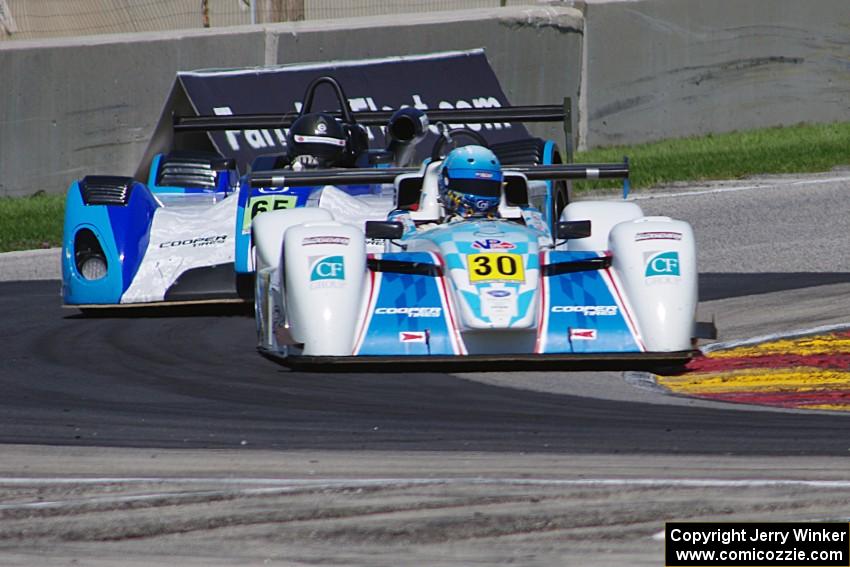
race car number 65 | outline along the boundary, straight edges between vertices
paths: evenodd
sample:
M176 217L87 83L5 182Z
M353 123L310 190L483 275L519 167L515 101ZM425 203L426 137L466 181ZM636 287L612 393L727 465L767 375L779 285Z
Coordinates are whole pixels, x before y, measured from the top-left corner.
M246 208L246 214L244 215L243 228L245 231L249 228L252 221L258 214L273 210L287 209L295 207L297 202L297 197L290 195L288 196L270 196L252 197L249 201Z
M472 254L468 256L468 265L470 282L501 281L525 281L524 270L521 256L510 254Z

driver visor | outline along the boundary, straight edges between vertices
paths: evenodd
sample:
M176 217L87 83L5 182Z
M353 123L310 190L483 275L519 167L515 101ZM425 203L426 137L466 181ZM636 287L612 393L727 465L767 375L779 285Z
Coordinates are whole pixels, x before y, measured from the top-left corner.
M502 193L502 184L501 175L493 176L489 178L480 177L466 178L456 178L448 177L448 186L451 190L459 193L470 194L483 197L500 197Z

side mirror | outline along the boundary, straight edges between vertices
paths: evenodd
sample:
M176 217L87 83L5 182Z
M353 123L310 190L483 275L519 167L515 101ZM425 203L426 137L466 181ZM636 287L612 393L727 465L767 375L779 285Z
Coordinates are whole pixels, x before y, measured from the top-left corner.
M504 175L505 182L504 191L507 206L528 206L529 202L527 179L522 175Z
M557 224L557 239L562 240L577 239L589 237L591 234L591 220L582 220L580 221L559 221Z
M423 186L424 177L416 176L400 176L398 183L397 200L396 208L404 210L415 210L419 207Z
M376 239L384 239L393 240L400 239L404 232L404 228L403 223L386 221L366 221L365 226L365 233L367 238Z

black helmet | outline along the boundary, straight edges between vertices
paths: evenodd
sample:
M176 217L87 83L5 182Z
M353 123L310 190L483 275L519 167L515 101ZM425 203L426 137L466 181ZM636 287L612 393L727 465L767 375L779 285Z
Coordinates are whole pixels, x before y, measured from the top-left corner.
M346 165L349 151L349 132L341 122L332 115L324 113L306 113L297 118L291 125L287 139L289 158L293 162L300 156L311 156L316 166L321 167L329 167Z

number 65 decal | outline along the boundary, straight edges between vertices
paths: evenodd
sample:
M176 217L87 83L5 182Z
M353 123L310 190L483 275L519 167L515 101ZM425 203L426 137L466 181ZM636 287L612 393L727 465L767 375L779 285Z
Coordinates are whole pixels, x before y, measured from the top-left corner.
M514 254L471 254L467 256L470 283L494 281L501 281L524 282L525 280L522 256Z
M267 196L253 197L248 201L244 215L242 228L243 232L247 232L253 219L260 213L275 210L294 208L297 203L297 197L292 195L286 196L276 196Z

